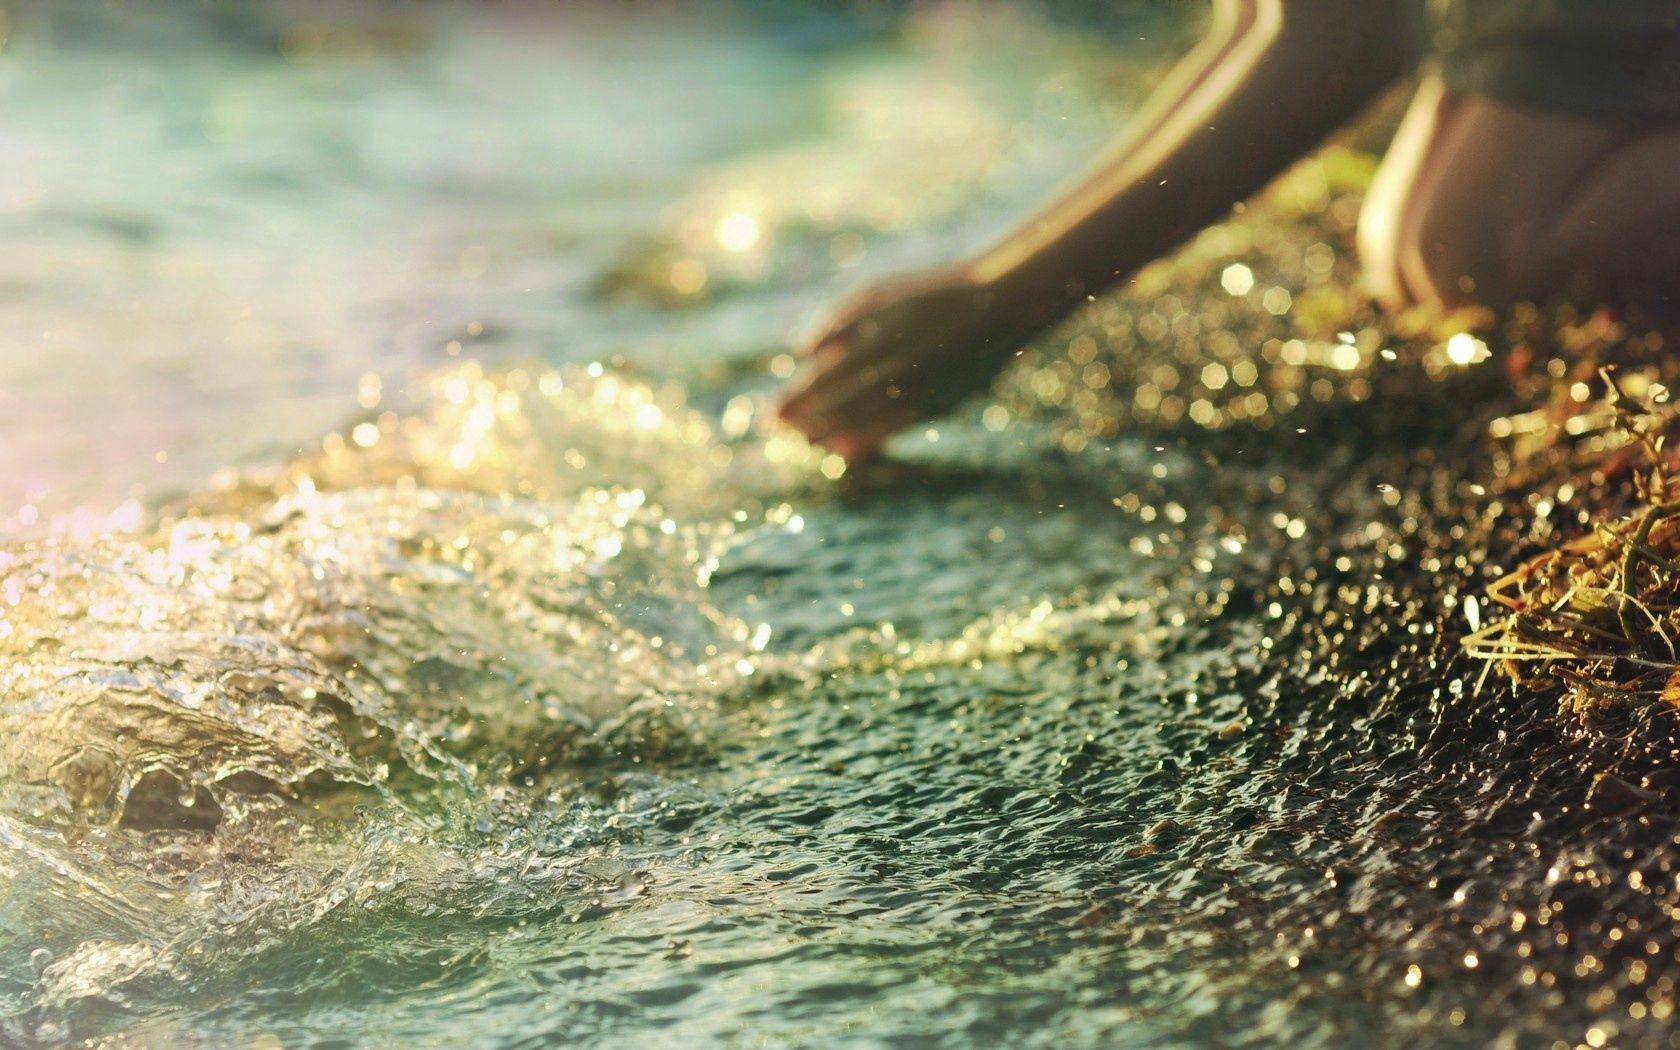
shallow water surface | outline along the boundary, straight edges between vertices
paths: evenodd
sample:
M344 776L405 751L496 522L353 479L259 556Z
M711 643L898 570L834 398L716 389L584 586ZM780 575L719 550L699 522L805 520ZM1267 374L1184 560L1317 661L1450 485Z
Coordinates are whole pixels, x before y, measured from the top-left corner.
M429 185L410 200L375 191L430 169L398 155L297 206L328 266L257 297L252 325L274 339L278 317L336 340L295 396L334 420L294 415L297 452L261 461L265 387L290 357L254 349L237 367L240 398L181 415L213 440L201 465L254 461L181 494L75 515L0 550L0 1038L27 1044L998 1045L1656 1043L1673 1005L1673 823L1656 810L1586 803L1594 762L1544 704L1485 686L1458 650L1463 601L1492 571L1480 551L1541 536L1535 513L1489 502L1499 450L1473 436L1508 396L1490 372L1397 353L1369 316L1324 339L1300 315L1348 281L1346 156L1306 170L1267 212L1225 228L1038 349L992 399L900 444L894 463L858 475L755 422L784 324L849 276L938 254L1041 190L1052 161L1079 153L1137 94L1142 60L1087 27L962 3L884 23L805 14L726 26L679 48L568 25L580 61L674 47L654 84L729 52L752 114L766 82L793 113L648 136L652 160L589 123L571 133L603 144L592 190L514 165L482 194ZM318 113L260 42L222 40L187 83L270 91L262 111L309 143L348 82L381 101L344 143L395 142L414 115L550 127L531 96L500 117L446 72L475 35L406 21L438 36L357 58L352 34ZM48 509L123 497L81 463L133 449L36 426ZM18 353L9 387L98 405L109 391ZM409 241L338 228L351 186ZM202 231L142 252L217 269L218 236ZM188 397L198 381L115 354L112 370ZM96 255L98 234L32 217L25 234ZM413 263L315 298L348 270L377 269L366 250ZM1254 288L1214 299L1208 266L1247 268ZM540 234L519 224L565 196L589 195ZM71 300L15 290L6 308L45 316ZM458 278L458 247L485 244L486 270ZM147 187L123 186L129 208L170 213ZM320 174L294 142L268 162ZM643 191L668 196L662 221L645 226ZM89 92L68 70L57 107ZM642 159L649 186L611 176ZM93 297L89 325L118 324Z

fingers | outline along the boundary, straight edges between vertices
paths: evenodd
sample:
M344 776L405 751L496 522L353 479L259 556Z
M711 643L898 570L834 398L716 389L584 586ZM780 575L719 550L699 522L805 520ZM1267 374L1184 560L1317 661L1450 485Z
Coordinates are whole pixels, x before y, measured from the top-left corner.
M836 434L865 432L874 428L882 421L905 415L916 418L920 413L913 409L896 383L879 384L856 382L834 391L804 417L804 429L810 441L821 444Z
M886 415L908 414L914 417L924 414L925 408L917 407L923 399L912 395L908 382L917 365L902 360L860 361L848 357L816 361L809 377L784 403L778 413L783 420L804 432L810 440L821 443L831 434L841 430L857 430Z
M859 323L856 318L839 317L826 319L799 343L799 350L806 356L815 356L826 350L844 345L854 337Z
M778 413L783 420L804 429L805 423L815 417L829 414L833 408L871 387L889 385L896 377L887 370L898 371L902 368L874 349L846 344L837 344L819 349L802 377L794 382L791 393L785 396Z
M920 420L922 413L907 409L887 410L861 427L850 428L827 437L823 444L852 464L863 462L877 457L889 438Z
M876 456L889 436L929 414L931 399L919 383L930 377L921 373L940 340L908 335L899 325L883 323L880 290L868 289L834 313L828 327L805 345L810 360L775 410L778 418L802 432L810 442L832 449L852 463Z
M833 450L852 462L872 458L891 435L925 417L928 412L920 401L906 396L895 381L874 381L862 375L854 375L829 383L827 374L813 380L821 389L792 409L783 409L783 418L804 433L809 441Z

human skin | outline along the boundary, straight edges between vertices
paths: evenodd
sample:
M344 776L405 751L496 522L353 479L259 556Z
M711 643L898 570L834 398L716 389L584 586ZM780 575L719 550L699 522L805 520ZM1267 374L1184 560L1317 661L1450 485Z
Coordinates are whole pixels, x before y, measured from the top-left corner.
M1664 312L1664 298L1680 285L1680 127L1635 128L1525 109L1487 97L1455 93L1433 78L1423 80L1369 191L1360 219L1359 248L1369 287L1389 307L1423 304L1443 309L1476 304L1498 308L1557 295L1604 301L1650 314Z
M1023 345L1081 305L1219 218L1415 68L1420 55L1406 25L1408 0L1221 0L1208 36L1176 66L1110 155L1079 182L989 249L954 266L869 287L837 307L804 345L807 364L780 401L777 414L812 440L851 460L868 459L899 429L948 409L985 386ZM1481 97L1457 95L1426 77L1374 183L1361 219L1360 248L1375 292L1386 304L1497 305L1592 281L1591 294L1611 294L1680 271L1680 177L1680 130L1635 132L1576 118L1534 113Z

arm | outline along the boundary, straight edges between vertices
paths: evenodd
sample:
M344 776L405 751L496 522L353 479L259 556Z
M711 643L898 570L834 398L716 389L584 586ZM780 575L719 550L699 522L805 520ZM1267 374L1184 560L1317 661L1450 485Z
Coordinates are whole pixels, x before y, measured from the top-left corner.
M1302 155L1414 66L1402 6L1393 0L1228 0L1219 4L1214 32L1175 69L1110 157L1084 179L966 267L968 278L1051 325L1092 292L1103 290L1210 224Z
M985 385L1025 342L1072 311L1091 293L1107 288L1226 213L1410 69L1415 59L1405 26L1404 0L1219 0L1213 32L1175 68L1110 156L1083 180L990 249L947 270L869 289L842 307L808 347L812 363L780 408L782 418L850 459L871 456L891 433L921 418L944 411Z

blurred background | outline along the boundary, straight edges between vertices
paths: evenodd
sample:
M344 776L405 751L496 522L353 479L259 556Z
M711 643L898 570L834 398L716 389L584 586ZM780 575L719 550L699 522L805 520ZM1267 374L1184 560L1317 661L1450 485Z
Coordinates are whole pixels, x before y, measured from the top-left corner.
M682 381L698 372L776 370L788 336L821 302L870 275L941 261L989 236L1081 167L1122 122L1159 64L1185 46L1201 4L1048 2L802 3L123 3L44 0L0 5L0 535L89 529L123 501L204 483L215 471L277 461L357 418L402 409L414 378L448 360L596 362Z

